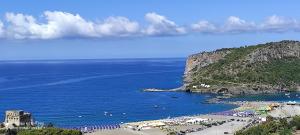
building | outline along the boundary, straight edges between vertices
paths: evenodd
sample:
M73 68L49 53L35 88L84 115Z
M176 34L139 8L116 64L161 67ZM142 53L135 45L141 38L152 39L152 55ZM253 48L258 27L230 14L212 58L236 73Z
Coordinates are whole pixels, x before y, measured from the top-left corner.
M16 127L28 126L32 126L32 117L30 113L26 112L25 112L22 110L7 110L5 114L5 121L4 123L6 127L13 127L18 126Z
M298 103L295 101L289 101L285 104L290 105L296 105Z
M198 124L202 122L208 122L208 119L204 118L193 118L191 119L186 121L186 123L191 124Z

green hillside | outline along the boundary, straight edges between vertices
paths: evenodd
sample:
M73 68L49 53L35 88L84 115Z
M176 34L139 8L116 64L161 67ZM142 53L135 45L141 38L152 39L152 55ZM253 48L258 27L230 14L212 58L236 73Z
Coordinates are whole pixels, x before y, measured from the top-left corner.
M192 81L188 82L188 86L192 89L191 85L192 86L197 86L203 83L208 84L214 86L229 86L227 85L236 86L261 86L263 85L271 87L284 88L294 90L298 88L300 83L300 59L299 55L300 51L300 43L296 41L283 41L279 42L275 42L264 44L257 45L253 46L246 46L238 48L225 49L231 52L222 58L215 62L203 67L199 67L195 62L196 66L189 72L188 77L192 78ZM198 56L198 58L194 56L193 59L198 59L202 60L203 54ZM209 52L207 56L214 57L214 52Z

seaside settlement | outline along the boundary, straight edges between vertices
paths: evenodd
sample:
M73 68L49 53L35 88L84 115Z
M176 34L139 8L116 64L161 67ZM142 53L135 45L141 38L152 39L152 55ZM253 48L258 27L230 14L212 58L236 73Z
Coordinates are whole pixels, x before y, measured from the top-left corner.
M259 101L255 102L241 101L235 102L225 102L227 103L237 105L238 107L234 109L226 111L202 115L186 116L156 120L143 121L126 123L116 125L88 126L78 127L70 129L60 129L63 130L71 130L81 132L82 134L95 135L172 135L170 134L179 135L222 135L226 134L233 135L238 131L242 131L266 122L270 118L274 119L287 118L291 118L294 116L300 115L300 104L294 101L284 102L267 102ZM45 129L47 127L41 127L35 124L30 113L19 110L9 110L5 112L5 120L2 125L1 129L11 129L26 130L30 129L41 130Z
M266 122L270 118L278 119L283 118L291 118L294 116L300 115L300 106L297 102L293 101L285 102L252 102L242 101L240 102L228 102L235 105L240 106L232 110L221 112L203 115L187 116L155 120L135 122L128 123L122 124L117 128L97 127L97 126L81 128L80 130L84 133L91 135L120 135L118 134L127 135L172 135L170 134L178 135L182 135L186 134L191 135L222 135L227 134L232 135L239 131L245 130L258 125Z

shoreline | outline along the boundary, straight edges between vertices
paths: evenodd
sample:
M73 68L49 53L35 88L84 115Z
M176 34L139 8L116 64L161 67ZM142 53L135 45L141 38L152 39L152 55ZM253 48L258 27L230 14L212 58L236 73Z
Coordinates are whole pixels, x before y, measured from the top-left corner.
M202 114L176 117L163 119L132 122L125 123L121 125L121 128L113 130L103 130L92 132L86 134L93 135L111 135L115 134L134 135L166 135L169 133L174 132L182 134L188 134L192 135L203 134L203 135L208 134L231 134L233 135L236 131L244 129L265 121L268 115L276 118L285 117L289 117L297 115L300 115L300 105L296 104L292 105L284 102L268 101L237 101L233 102L225 102L228 104L237 105L237 107L233 109L221 112L206 114Z
M170 89L164 89L152 88L148 88L141 90L144 92L179 92L180 91L185 92L186 91L183 87L182 85L181 87Z

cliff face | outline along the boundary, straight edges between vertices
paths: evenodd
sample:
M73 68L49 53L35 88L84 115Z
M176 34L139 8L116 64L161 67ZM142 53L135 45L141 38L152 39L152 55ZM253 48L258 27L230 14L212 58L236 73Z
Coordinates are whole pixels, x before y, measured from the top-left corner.
M189 56L186 62L186 65L184 75L184 82L188 83L192 81L192 75L194 72L192 71L197 71L204 67L209 65L210 64L214 63L218 61L231 52L230 49L224 49L222 50L217 50L213 52L204 52L196 54Z
M300 56L300 43L296 41L284 41L280 42L272 43L268 43L267 42L266 47L259 49L249 54L249 55L247 58L251 63L267 61L270 61L275 59L294 58L299 58Z
M218 50L211 52L203 52L198 54L192 55L187 59L184 77L185 88L193 92L208 92L219 93L219 92L235 94L242 94L249 93L253 94L260 93L272 93L284 90L295 90L299 89L300 83L300 42L296 41L286 41L274 42L252 46ZM210 86L208 87L202 87L204 86Z

